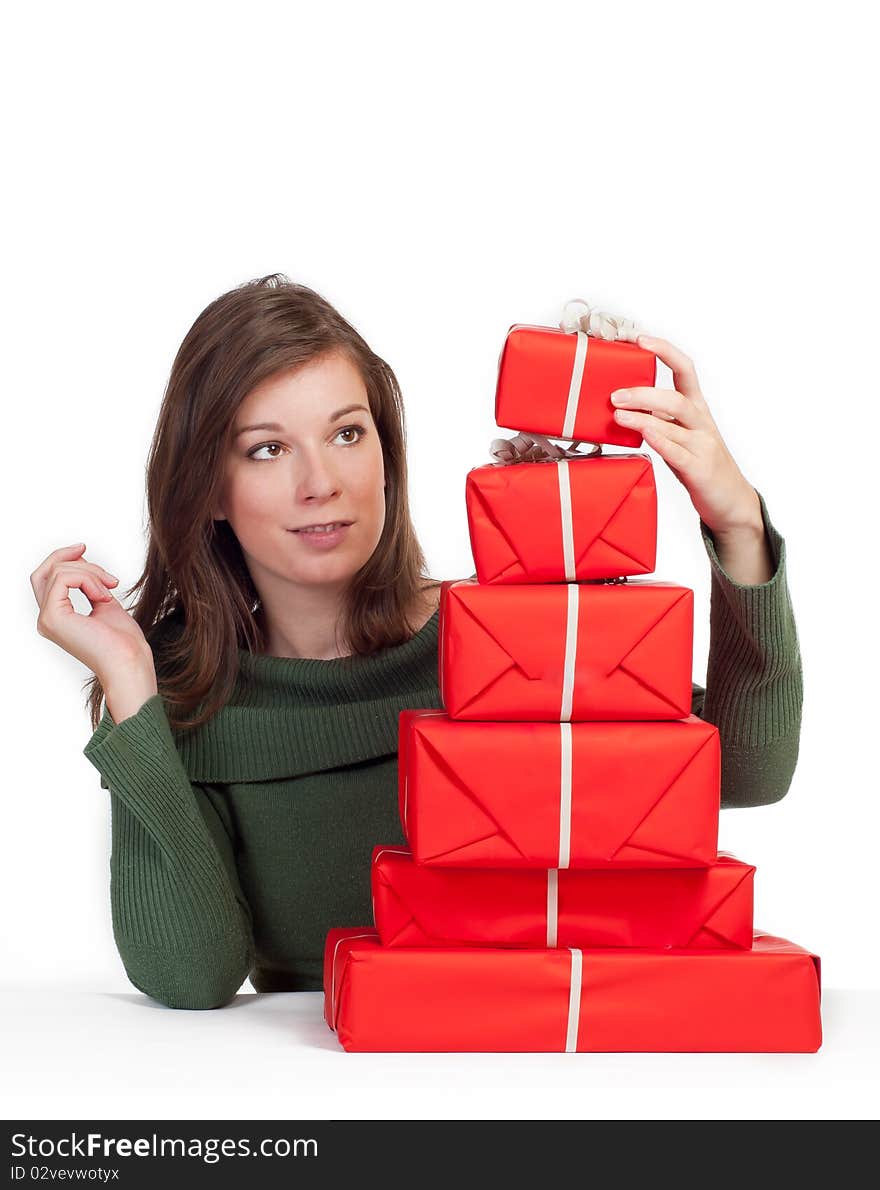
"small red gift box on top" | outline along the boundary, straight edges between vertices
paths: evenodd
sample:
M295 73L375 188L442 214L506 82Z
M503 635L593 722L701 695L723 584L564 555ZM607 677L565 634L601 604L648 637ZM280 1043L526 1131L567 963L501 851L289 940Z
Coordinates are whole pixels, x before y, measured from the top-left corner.
M498 426L568 439L637 447L643 442L639 431L615 423L609 394L619 387L655 387L657 374L657 357L634 343L593 337L582 331L569 332L551 327L515 324L509 330L499 359L494 417Z
M337 928L327 932L324 968L324 1017L346 1051L507 1052L815 1052L821 1046L820 961L812 952L784 939L756 930L751 950L690 950L460 947L444 949L382 946L374 930Z
M443 583L440 606L440 690L445 710L454 718L493 720L660 720L686 717L692 708L693 590L651 578L617 583L486 586L469 579Z
M717 727L693 715L681 720L646 723L632 722L522 723L453 721L441 711L407 710L399 715L399 808L403 833L416 863L436 866L511 868L689 868L709 866L716 861L721 788L720 739Z
M478 581L483 584L582 582L586 580L651 573L655 568L657 537L657 499L653 467L647 454L632 453L545 462L531 462L508 465L490 464L470 470L466 482L466 501L472 549Z
M444 947L451 945L615 947L707 949L746 948L752 946L754 868L723 852L709 868L669 870L557 870L451 869L416 865L409 850L379 845L374 849L371 870L374 922L383 946Z

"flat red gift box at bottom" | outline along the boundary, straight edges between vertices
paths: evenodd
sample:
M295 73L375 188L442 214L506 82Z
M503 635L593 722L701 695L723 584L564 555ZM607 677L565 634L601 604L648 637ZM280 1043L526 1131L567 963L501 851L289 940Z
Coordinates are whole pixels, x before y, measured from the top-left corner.
M334 927L325 938L324 1018L347 1052L816 1052L822 1043L820 958L788 940L756 930L751 950L526 949L453 947L447 949L382 947L375 930Z

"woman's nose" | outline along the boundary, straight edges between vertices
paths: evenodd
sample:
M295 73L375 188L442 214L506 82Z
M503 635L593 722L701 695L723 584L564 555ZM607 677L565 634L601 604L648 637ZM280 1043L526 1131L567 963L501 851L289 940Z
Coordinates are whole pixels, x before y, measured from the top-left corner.
M301 457L302 469L299 475L297 485L297 495L300 500L321 500L329 498L339 491L339 481L333 469L318 452L304 452Z

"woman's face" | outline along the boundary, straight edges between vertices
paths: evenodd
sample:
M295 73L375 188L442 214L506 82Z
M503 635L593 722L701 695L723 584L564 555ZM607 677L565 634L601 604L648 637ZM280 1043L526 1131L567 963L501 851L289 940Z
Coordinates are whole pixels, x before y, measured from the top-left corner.
M343 587L373 554L382 533L385 516L384 464L381 446L361 374L345 355L336 352L264 381L249 393L236 414L216 518L227 519L238 540L257 589L261 592L281 580L297 585Z

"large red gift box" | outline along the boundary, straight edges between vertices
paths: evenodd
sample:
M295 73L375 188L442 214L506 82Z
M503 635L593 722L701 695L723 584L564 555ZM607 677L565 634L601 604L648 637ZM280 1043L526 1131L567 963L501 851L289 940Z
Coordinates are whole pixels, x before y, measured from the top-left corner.
M670 582L642 578L620 583L581 583L487 586L470 579L443 583L440 604L440 689L444 707L453 718L476 720L666 720L686 717L692 709L693 590Z
M614 408L610 402L610 393L621 387L654 387L657 382L657 356L633 343L592 337L583 332L567 332L550 327L514 323L509 330L499 358L494 417L498 426L569 439L639 447L643 436L634 428L625 428L614 420Z
M334 928L326 937L324 972L324 1017L346 1051L501 1052L815 1052L821 1046L820 959L810 951L779 937L756 930L752 949L692 950L455 947L450 949L383 947L372 929Z
M404 835L416 863L455 867L540 868L643 867L705 867L716 861L721 787L720 737L716 726L692 714L681 720L646 723L633 722L523 723L453 721L441 711L407 710L399 716L399 810Z
M374 922L382 945L414 947L478 946L687 948L692 949L749 948L752 944L754 867L722 852L709 868L669 870L557 870L452 869L416 865L407 849L377 845L372 855L371 876Z
M655 569L657 537L657 500L654 473L650 458L640 452L579 459L520 463L511 465L490 464L472 469L466 479L466 503L472 549L478 581L485 584L582 582L586 580L651 573Z

